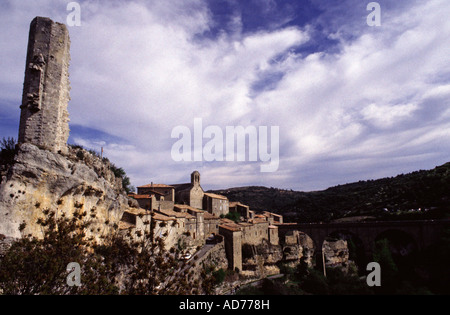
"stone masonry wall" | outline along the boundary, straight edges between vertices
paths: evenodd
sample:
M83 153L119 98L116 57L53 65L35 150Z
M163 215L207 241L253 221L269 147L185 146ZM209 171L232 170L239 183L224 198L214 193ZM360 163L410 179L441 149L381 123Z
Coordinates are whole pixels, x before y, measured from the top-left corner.
M19 134L19 143L30 143L53 152L67 152L67 142L69 135L69 116L67 108L70 97L69 69L70 55L70 40L68 31L65 25L54 22L47 18L37 17L31 22L30 29L21 111Z

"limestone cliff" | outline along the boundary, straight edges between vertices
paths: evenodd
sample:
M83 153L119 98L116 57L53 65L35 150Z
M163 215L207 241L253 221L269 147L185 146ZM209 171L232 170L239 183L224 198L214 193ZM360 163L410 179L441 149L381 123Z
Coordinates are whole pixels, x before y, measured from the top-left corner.
M39 237L43 234L37 222L38 218L42 217L44 209L56 211L57 215L65 214L70 217L76 210L86 211L93 223L88 234L92 234L98 239L116 224L118 225L124 211L129 208L129 201L122 189L121 179L116 179L108 163L82 149L69 148L68 153L64 155L41 149L32 144L24 143L19 146L13 164L0 181L0 235L17 238L23 235L31 234ZM27 223L25 228L20 234L19 227L23 223Z
M346 240L336 239L338 240L326 240L323 245L323 249L325 258L325 263L327 267L334 267L338 266L345 267L349 262L349 252Z
M265 276L279 273L278 263L283 260L283 251L282 246L278 245L273 245L266 242L259 245L254 245L244 244L242 249L243 255L243 266L242 275L246 277L256 277L260 278Z

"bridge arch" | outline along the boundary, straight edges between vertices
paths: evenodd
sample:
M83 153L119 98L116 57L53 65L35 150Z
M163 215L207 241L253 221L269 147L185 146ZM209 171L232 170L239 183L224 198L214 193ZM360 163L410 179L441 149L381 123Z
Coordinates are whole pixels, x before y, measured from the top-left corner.
M444 228L450 226L450 220L419 220L417 221L383 221L332 223L313 223L279 224L280 240L284 240L284 235L289 234L292 230L304 232L313 240L314 246L314 255L316 258L316 263L322 259L322 245L328 235L341 230L348 231L352 234L357 235L362 242L365 250L365 255L368 261L373 261L373 251L375 242L381 238L386 237L392 240L398 239L402 240L406 239L412 246L406 246L407 251L394 248L394 252L399 252L401 256L407 254L409 248L418 253L429 246L439 238ZM392 242L396 244L399 242Z
M404 257L412 254L419 250L418 242L412 234L408 232L401 229L387 229L377 234L374 240L374 244L375 243L383 239L387 239L389 243L390 250L393 255L399 257Z
M416 240L413 234L401 229L386 229L377 235L374 241L374 252L380 254L380 260L383 256L383 248L388 248L391 258L396 266L396 269L404 274L413 273L414 271L412 262L415 261L420 251L419 245ZM387 243L379 241L387 239Z

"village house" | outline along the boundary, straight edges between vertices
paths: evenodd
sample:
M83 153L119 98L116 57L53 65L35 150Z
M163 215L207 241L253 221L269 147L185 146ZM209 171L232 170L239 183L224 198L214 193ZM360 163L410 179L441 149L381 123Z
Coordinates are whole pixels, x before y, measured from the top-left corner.
M134 211L125 212L120 225L120 229L130 234L137 233L141 235L149 226L150 219L155 220L155 236L164 239L166 250L179 245L181 238L193 248L204 245L209 240L218 235L224 236L225 247L230 269L242 270L242 244L255 245L266 243L274 245L279 245L278 229L277 224L283 224L283 217L279 215L266 211L256 214L250 207L239 202L229 202L228 198L221 195L205 192L200 184L200 174L197 170L191 174L191 183L167 185L154 183L138 187L138 193L128 195L137 201L141 209ZM236 222L224 217L231 212L239 213L240 217Z
M219 217L224 216L229 213L229 202L227 197L221 195L210 193L204 193L203 204L203 209L204 209L210 213Z
M137 193L138 198L131 196L132 197L146 205L150 202L151 206L150 206L149 210L164 209L169 209L173 208L175 199L174 187L169 185L161 184L154 184L152 183L148 185L137 187L138 192ZM147 196L147 198L144 197Z

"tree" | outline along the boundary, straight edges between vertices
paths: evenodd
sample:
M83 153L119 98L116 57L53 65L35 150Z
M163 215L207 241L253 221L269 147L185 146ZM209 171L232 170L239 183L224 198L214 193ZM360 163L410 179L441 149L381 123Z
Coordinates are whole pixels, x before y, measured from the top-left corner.
M225 215L225 218L229 219L237 223L241 222L240 221L240 214L237 212L230 212Z
M396 287L398 287L399 281L398 277L399 271L397 266L393 258L390 248L388 239L381 239L376 242L374 251L373 256L373 261L380 263L382 284L381 288L377 288L379 292L391 294L395 292Z
M0 263L0 287L4 294L24 295L37 294L73 294L77 293L92 294L117 292L114 287L110 287L98 271L101 264L100 257L90 251L91 241L86 238L86 230L90 224L85 219L87 213L76 212L71 220L64 216L56 219L55 212L44 210L45 217L38 219L38 224L44 229L44 237L40 239L28 235L14 243ZM66 284L67 266L71 262L76 262L83 266L82 280L92 284L83 288L71 287Z
M7 137L9 138L3 138L0 142L0 164L3 165L10 165L13 163L16 152L16 140L13 138Z
M131 186L131 182L124 169L116 167L114 164L111 164L111 169L113 172L116 178L120 178L122 181L122 185L125 190L127 193L128 194L135 191L135 187Z
M301 257L300 262L297 266L296 268L296 272L295 274L296 276L299 280L303 279L308 276L309 268L308 264L306 260L306 256L305 254L306 250L303 251L303 256Z
M329 286L326 279L323 274L319 271L314 269L310 269L304 281L302 282L301 287L303 290L309 293L317 295L324 295L329 294Z
M184 266L175 259L175 254L164 250L164 243L162 239L153 235L154 219L148 229L140 238L133 237L130 233L127 238L118 233L112 233L99 244L91 237L86 234L91 224L86 212L76 211L71 219L62 214L57 218L55 212L46 209L37 223L43 228L44 238L38 238L28 235L15 242L5 255L0 261L0 292L11 295L50 294L54 295L71 294L107 295L114 294L186 294L207 293L211 292L203 292L201 282L211 280L201 273L199 277L193 277L192 272L189 280L197 281L198 285L194 287L188 280L186 272L182 271ZM68 286L66 280L67 275L67 265L72 262L77 262L81 268L81 286ZM203 286L211 290L210 286Z

